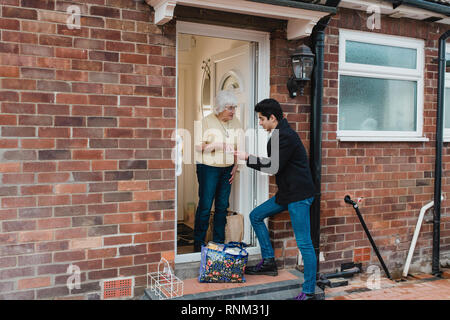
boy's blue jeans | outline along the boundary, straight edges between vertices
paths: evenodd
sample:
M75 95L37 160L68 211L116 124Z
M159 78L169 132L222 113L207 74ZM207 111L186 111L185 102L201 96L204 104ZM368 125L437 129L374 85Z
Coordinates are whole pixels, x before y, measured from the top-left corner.
M229 182L233 165L228 167L215 167L202 164L196 164L199 187L199 201L195 216L194 231L194 244L199 245L203 244L208 230L212 204L215 200L214 226L213 235L213 241L219 243L224 243L225 237L225 230L227 211L229 204L229 198L231 191L231 185Z
M315 197L313 197L286 205L280 205L275 202L275 196L268 200L257 207L250 213L250 220L261 247L261 254L263 259L270 258L274 258L274 252L270 240L269 233L265 224L264 219L286 210L288 210L290 215L291 221L298 248L300 249L304 263L304 274L303 293L315 293L316 273L317 267L316 256L312 242L310 232L310 207Z

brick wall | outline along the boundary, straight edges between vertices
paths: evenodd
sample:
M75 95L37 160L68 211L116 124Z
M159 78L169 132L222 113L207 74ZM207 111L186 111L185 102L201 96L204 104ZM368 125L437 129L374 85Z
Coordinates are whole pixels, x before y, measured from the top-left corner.
M420 209L424 205L433 200L434 189L435 133L437 97L437 74L438 37L448 29L442 25L406 19L393 19L382 15L381 30L370 31L366 27L367 13L340 8L337 15L333 17L326 31L325 50L322 149L321 250L324 254L325 261L320 265L321 272L334 272L344 262L363 262L363 267L379 263L352 207L344 203L344 196L348 194L353 198L364 197L360 209L375 241L391 273L398 275L404 265ZM339 41L338 32L340 28L416 38L425 40L424 136L429 138L429 142L341 142L336 139L337 122ZM308 40L287 41L284 33L280 30L272 33L271 50L271 96L279 100L288 119L308 150L309 146L310 89L305 87L305 96L290 99L285 85L291 74L288 54L302 43L309 45ZM268 220L278 265L288 267L296 265L297 249L288 213L286 212ZM418 267L427 267L431 272L432 232L432 222L425 222L422 227L410 271L418 271ZM450 250L450 229L449 204L447 200L442 202L441 215L441 255L448 255ZM444 144L442 192L449 192L447 142ZM274 194L277 187L271 179L270 192ZM425 220L429 221L432 209Z
M122 276L136 276L136 296L147 286L146 272L154 271L162 256L173 262L174 256L174 168L170 159L172 143L169 138L175 124L175 30L173 22L161 28L152 24L153 13L150 7L137 1L121 0L49 1L19 0L1 0L0 15L1 40L0 45L0 123L1 127L0 148L0 299L45 299L63 297L99 299L100 279ZM69 290L66 285L70 263L81 267L81 289ZM66 23L68 16L65 9L70 5L77 5L81 10L81 29L69 29Z
M342 262L352 261L362 261L366 266L371 263L378 264L378 259L373 251L352 207L344 203L343 198L347 193L353 198L364 197L361 210L370 231L388 267L396 273L403 268L421 206L433 200L434 189L435 133L437 98L437 83L438 71L436 59L438 55L438 37L447 30L447 26L408 19L393 19L385 16L381 17L381 30L370 31L366 27L367 13L339 8L338 14L331 21L326 33L323 120L323 151L321 221L322 249L325 253L325 262L320 265L324 271L339 268ZM341 28L408 37L425 40L424 135L430 142L341 142L336 139L337 121L339 36L337 31ZM424 223L418 241L413 262L418 260L430 267L432 243L432 223ZM441 253L450 252L450 232L449 201L442 201ZM444 143L443 193L448 192L448 144Z
M297 131L308 153L309 150L310 110L310 87L308 83L305 89L305 94L294 99L290 99L286 84L288 80L292 75L291 59L290 55L303 43L310 45L303 40L297 41L288 41L286 38L286 29L280 29L271 33L271 76L270 81L271 97L279 101L283 110L285 116L293 129ZM298 250L291 224L289 213L286 211L275 216L269 219L269 230L277 264L280 267L288 268L293 267L297 264ZM269 194L273 196L277 189L274 177L270 177Z
M99 298L100 280L128 275L136 277L136 296L147 286L145 274L155 270L161 256L173 262L175 214L174 169L170 159L172 143L169 138L175 126L175 22L159 27L152 24L153 12L147 5L127 0L50 1L0 0L0 105L1 147L0 172L0 299ZM424 135L431 139L426 143L344 143L336 140L337 116L337 88L338 28L361 30L367 14L340 9L327 28L325 57L321 235L321 249L325 254L325 262L321 264L321 271L331 271L348 261L377 262L352 208L343 203L344 194L365 198L361 211L390 268L403 266L420 207L433 198L433 184L437 74L437 38L445 31L441 26L414 21L383 18L381 33L426 39ZM303 41L287 41L284 28L271 32L271 97L279 100L288 119L309 149L310 87L305 88L305 96L290 99L285 85L291 73L289 55ZM288 213L284 212L269 220L269 227L278 264L282 267L292 267L297 261L297 250ZM425 223L416 249L424 261L431 257L432 225ZM443 201L441 251L448 252L450 244L449 204ZM66 7L72 4L79 4L82 15L80 29L68 29ZM70 263L81 267L81 289L69 290L66 285ZM444 147L444 168L443 191L448 189L448 153ZM271 178L270 193L274 194L277 188Z

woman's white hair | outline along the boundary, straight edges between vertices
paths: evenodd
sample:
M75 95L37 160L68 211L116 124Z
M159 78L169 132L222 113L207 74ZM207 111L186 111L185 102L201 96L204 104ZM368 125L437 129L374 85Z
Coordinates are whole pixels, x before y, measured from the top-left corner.
M235 94L231 91L227 90L222 90L217 93L215 100L214 109L214 113L217 115L223 111L224 111L226 106L236 106L237 104L237 98Z

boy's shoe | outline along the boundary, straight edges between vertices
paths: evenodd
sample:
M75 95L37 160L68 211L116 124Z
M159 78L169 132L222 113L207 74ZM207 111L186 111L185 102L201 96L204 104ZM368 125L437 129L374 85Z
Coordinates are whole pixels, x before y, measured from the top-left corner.
M265 275L276 276L278 275L277 266L274 258L268 258L260 261L256 266L248 267L245 270L245 274L254 275Z
M302 292L293 300L316 300L316 298L314 294L306 294Z

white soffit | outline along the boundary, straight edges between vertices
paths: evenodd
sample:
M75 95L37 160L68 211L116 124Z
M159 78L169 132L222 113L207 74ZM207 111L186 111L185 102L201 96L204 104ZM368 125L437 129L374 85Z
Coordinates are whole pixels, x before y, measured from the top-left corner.
M405 5L400 6L393 10L393 4L389 2L377 0L342 0L339 6L340 7L363 11L365 11L372 15L378 9L380 14L387 15L392 18L408 18L418 20L422 20L433 17L438 17L443 18L435 22L441 23L450 24L450 19L444 15L422 9L409 6Z
M284 6L240 0L144 0L155 9L155 24L162 25L173 19L174 10L177 4L181 5L221 11L250 15L279 19L288 21L287 30L287 39L292 40L310 36L313 28L322 17L329 15L329 12L324 12Z

